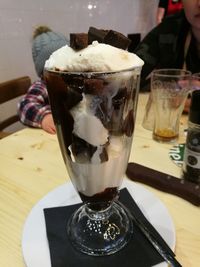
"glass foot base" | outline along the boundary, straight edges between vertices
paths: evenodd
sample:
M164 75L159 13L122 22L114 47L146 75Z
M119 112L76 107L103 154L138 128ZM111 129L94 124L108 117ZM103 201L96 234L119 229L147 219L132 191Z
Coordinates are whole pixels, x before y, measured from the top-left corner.
M67 228L67 233L70 240L73 246L78 250L86 254L96 256L100 256L113 254L121 249L127 244L131 237L132 233L132 222L128 215L120 205L115 202L105 210L101 211L94 211L88 208L87 204L82 206L73 214L68 223Z

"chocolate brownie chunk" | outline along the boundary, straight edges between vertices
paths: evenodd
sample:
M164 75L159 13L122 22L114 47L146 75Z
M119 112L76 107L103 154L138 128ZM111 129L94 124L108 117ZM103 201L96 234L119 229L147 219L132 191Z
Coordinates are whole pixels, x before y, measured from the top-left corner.
M84 82L84 93L87 94L97 95L101 95L104 88L104 81L99 79L85 79Z
M88 33L70 33L70 47L74 49L75 50L80 50L87 47L90 44L94 41L98 41L99 43L103 43L108 44L115 47L123 49L127 49L131 43L131 40L121 33L113 30L110 30L98 29L94 27L90 27L88 31Z
M104 147L101 154L99 156L102 164L103 161L104 162L108 161L108 154L106 148Z
M82 163L89 163L91 160L91 158L97 149L97 147L93 146L92 145L88 143L84 140L73 134L72 137L72 146L71 146L73 154L77 162Z
M129 137L131 137L133 133L134 129L134 123L133 110L130 110L124 121L123 126L123 132Z
M88 143L84 140L73 134L72 135L72 143L71 147L73 154L73 155L77 162L82 163L90 163L95 153L95 152L99 153L99 159L101 163L107 161L108 161L108 154L106 148L107 144L100 149L102 150L98 150L98 148Z
M74 49L75 50L80 50L87 47L88 45L88 34L86 33L70 33L70 47Z
M116 31L111 30L107 30L99 29L92 27L90 27L88 33L88 44L92 44L91 43L96 40L100 43L103 43L111 45L118 48L124 49L124 50L128 48L128 47L131 43L131 40L122 34Z
M94 41L99 41L97 42L102 43L104 42L104 38L108 32L108 30L98 29L94 27L90 27L88 33L88 44L90 44Z
M83 202L87 202L89 207L93 210L99 211L104 210L110 206L110 202L112 202L114 198L115 199L117 200L119 197L119 191L118 187L108 187L103 191L96 194L92 196L87 196L83 194L81 193L83 192L79 192L79 194Z
M122 34L116 31L111 30L105 35L104 39L104 43L107 44L112 45L112 46L126 50L131 43L131 40Z

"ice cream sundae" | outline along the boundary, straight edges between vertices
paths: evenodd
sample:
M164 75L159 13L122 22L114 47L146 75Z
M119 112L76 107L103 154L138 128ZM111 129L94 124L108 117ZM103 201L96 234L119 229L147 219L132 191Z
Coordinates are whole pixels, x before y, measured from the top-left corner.
M58 135L64 158L71 178L81 197L84 201L97 202L111 201L117 196L127 164L131 145L131 138L134 126L134 104L140 71L143 61L134 54L122 49L106 44L94 41L86 47L80 50L73 49L67 45L54 52L44 66L48 71L46 77L52 110L57 128Z
M45 76L52 112L56 126L58 139L64 160L70 177L84 204L73 214L68 222L67 232L72 244L79 250L90 255L108 255L114 253L127 244L132 232L132 224L128 215L120 205L115 201L118 197L120 187L128 162L134 128L134 122L140 76L143 61L135 55L125 50L130 43L126 37L116 31L100 30L90 27L88 34L71 34L70 46L66 45L53 53L45 65Z

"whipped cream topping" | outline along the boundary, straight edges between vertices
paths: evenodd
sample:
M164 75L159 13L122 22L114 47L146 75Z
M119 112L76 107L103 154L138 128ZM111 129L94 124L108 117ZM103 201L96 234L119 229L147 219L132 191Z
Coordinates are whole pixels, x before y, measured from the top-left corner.
M141 67L145 63L138 56L125 50L120 49L107 44L99 43L95 40L92 44L81 50L77 51L73 50L72 48L67 45L55 51L45 63L45 68L55 70L75 72L81 72L92 71L96 72L115 71L123 70L132 68L137 67Z

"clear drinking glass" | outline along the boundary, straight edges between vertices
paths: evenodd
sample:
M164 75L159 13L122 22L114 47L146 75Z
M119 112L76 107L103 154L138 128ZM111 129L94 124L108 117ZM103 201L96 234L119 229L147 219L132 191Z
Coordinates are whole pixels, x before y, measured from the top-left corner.
M152 96L152 95L150 92L145 108L145 112L142 123L143 129L144 127L147 131L148 130L152 131L154 127L154 121L155 119L154 110Z
M151 79L151 91L153 102L154 112L155 118L153 132L153 139L160 142L172 142L176 141L179 135L180 118L183 111L185 102L189 93L191 89L191 72L185 70L179 69L160 69L152 72Z
M132 230L132 223L127 212L118 204L119 191L127 166L132 142L141 68L137 67L132 69L122 71L102 73L98 72L82 72L76 73L45 70L45 76L51 107L61 151L71 180L75 188L81 197L83 204L71 217L67 225L67 234L73 246L83 253L96 256L112 254L124 247L128 242L131 236Z

